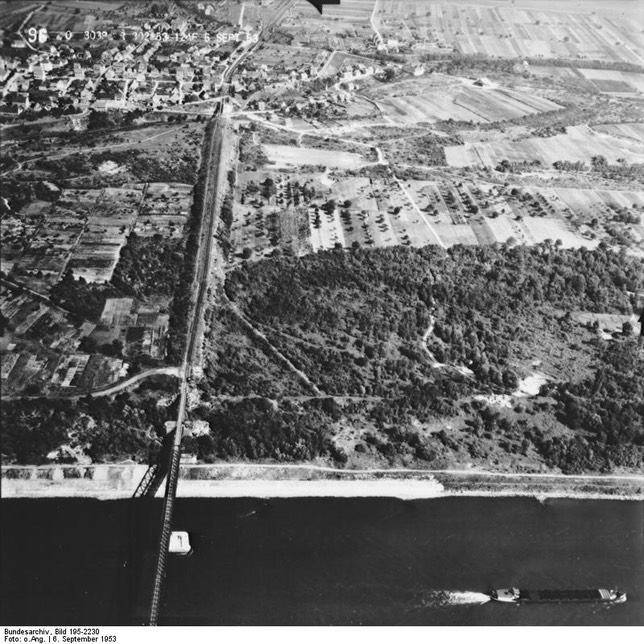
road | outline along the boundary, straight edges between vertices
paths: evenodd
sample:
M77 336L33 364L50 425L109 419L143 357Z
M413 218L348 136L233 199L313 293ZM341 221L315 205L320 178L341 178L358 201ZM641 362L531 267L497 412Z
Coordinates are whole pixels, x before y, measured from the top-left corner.
M423 222L436 240L438 245L445 249L447 248L432 225L428 220L425 214L420 209L413 197L407 189L402 181L394 174L393 176L399 187L412 205L419 217Z
M84 398L88 396L94 398L113 395L130 388L148 378L161 375L166 375L180 377L181 372L179 367L163 367L146 370L127 379L108 386L104 388L83 392L66 393L62 392L54 393L33 395L31 396L21 393L14 395L3 394L3 400L7 401L12 400L37 399L45 398L50 399L66 399L71 400Z
M575 475L552 473L540 473L498 472L474 468L462 469L432 469L410 468L374 468L356 469L338 468L309 464L298 464L278 463L274 464L264 463L231 462L218 464L190 464L191 469L199 468L216 470L221 469L226 470L237 466L249 470L257 471L266 470L293 470L312 471L350 476L355 475L418 474L425 475L444 474L468 476L483 476L493 478L521 478L576 480L593 480L602 481L606 480L639 481L644 482L644 475L636 474L610 475L579 474Z

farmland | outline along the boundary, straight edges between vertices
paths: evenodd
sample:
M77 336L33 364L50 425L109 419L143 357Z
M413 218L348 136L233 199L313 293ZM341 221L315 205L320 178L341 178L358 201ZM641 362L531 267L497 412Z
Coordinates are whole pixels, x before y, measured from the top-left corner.
M636 97L644 93L644 80L641 73L608 69L598 69L582 67L566 67L533 65L529 67L529 72L532 77L551 77L574 83L587 90L613 95L627 97Z
M0 305L10 331L3 337L2 359L12 356L3 369L3 389L13 394L52 394L81 392L105 386L144 366L157 366L165 359L170 306L183 253L185 229L192 201L203 125L193 120L179 127L166 123L119 128L106 127L95 133L88 131L55 133L46 128L41 135L25 127L26 137L16 141L14 149L21 163L12 174L2 224L2 269L12 285L3 289ZM109 314L112 300L130 300L119 317ZM39 153L42 144L57 144L56 152L48 157ZM16 284L24 285L40 294L42 298L22 292ZM98 319L105 304L104 318ZM123 294L135 297L109 297Z
M544 165L550 166L556 161L565 161L590 163L593 156L603 155L609 163L614 164L619 158L624 159L629 163L644 163L644 142L619 138L592 129L586 126L576 126L568 128L566 133L546 138L528 138L516 141L502 140L492 143L467 143L461 146L448 146L445 151L448 164L457 167L484 165L493 167L505 159L511 162L538 161Z
M2 389L7 394L23 391L34 394L49 391L69 392L75 389L90 389L100 387L116 379L123 368L123 360L98 354L92 355L79 351L79 344L96 329L96 325L88 322L72 323L65 311L15 287L3 284L1 288L0 311L5 318L10 321L10 333L1 337L0 348L3 352L2 361Z
M487 85L479 87L470 81L435 75L429 80L417 80L394 83L372 93L387 121L401 125L422 122L430 123L449 119L479 123L485 123L505 120L543 112L558 110L560 106L550 100L518 91Z
M192 195L192 185L176 183L152 183L146 185L134 230L137 235L147 237L159 234L165 237L181 238L187 221Z
M561 3L551 2L504 4L490 2L485 5L451 1L429 4L420 0L413 1L388 0L378 5L376 20L383 37L397 38L411 44L421 44L426 48L451 46L461 54L481 54L506 58L545 58L588 59L606 61L621 61L640 65L644 63L644 42L637 25L641 23L641 14L635 6L629 15L619 15L596 3L589 3L594 10L587 11L576 4L568 12L562 11Z
M297 256L330 248L381 247L400 245L419 247L429 244L439 244L448 247L458 244L473 245L505 242L532 245L548 240L559 240L563 248L594 247L603 239L610 244L621 243L630 236L639 252L644 251L639 224L623 223L622 218L626 211L644 212L644 192L607 190L603 191L528 187L516 188L480 183L416 180L400 182L391 176L348 177L340 169L322 174L300 173L296 177L266 168L262 171L241 174L235 204L231 239L234 249L232 263L236 265L243 259L259 259L279 248Z
M602 132L614 137L619 138L623 137L629 139L640 142L644 139L644 123L623 123L619 124L602 124L593 127L597 132Z
M591 69L582 69L578 70L580 74L594 84L598 90L605 93L628 94L633 94L635 93L644 94L644 77L640 74L613 70Z
M368 23L374 9L376 0L344 0L338 5L329 5L324 7L324 23L335 22L340 22L343 28L349 25ZM306 0L297 0L294 13L298 12L307 16L307 18L314 15L317 16L317 13Z

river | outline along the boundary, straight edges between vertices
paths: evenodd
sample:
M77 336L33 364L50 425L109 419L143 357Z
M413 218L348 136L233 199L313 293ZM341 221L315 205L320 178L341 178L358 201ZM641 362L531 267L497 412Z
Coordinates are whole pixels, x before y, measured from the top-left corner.
M453 497L412 501L389 499L177 499L174 528L190 532L194 553L187 557L170 557L159 623L184 625L644 625L644 503L631 501L567 500L538 501L530 498ZM5 625L126 625L146 622L161 505L159 500L21 499L1 501L1 622ZM512 585L527 588L618 587L628 592L629 600L622 605L503 605L487 601L487 590Z

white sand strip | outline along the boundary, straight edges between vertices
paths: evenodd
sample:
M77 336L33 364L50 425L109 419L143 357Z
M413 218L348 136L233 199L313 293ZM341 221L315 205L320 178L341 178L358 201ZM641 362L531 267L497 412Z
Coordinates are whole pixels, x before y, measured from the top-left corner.
M369 497L390 497L404 499L434 498L443 495L444 490L443 485L436 481L402 480L347 481L326 480L310 481L286 480L226 480L200 481L180 479L177 491L178 497L189 497L238 498L242 497L265 498L338 497L352 498Z

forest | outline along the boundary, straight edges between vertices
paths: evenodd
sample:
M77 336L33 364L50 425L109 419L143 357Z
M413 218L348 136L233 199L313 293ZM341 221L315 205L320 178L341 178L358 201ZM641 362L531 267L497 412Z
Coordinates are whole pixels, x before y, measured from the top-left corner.
M121 251L118 262L111 280L111 285L127 296L132 296L143 298L155 295L173 295L178 282L177 267L183 260L183 252L184 240L174 238L166 238L159 234L149 237L141 237L131 232L126 244Z
M636 294L644 287L643 261L601 246L596 250L564 250L549 241L533 247L498 245L484 247L355 249L349 252L331 250L300 258L282 256L240 266L229 274L224 290L232 305L273 347L327 395L327 407L315 407L316 431L308 424L316 398L303 396L301 390L274 386L275 373L268 374L257 336L242 343L229 341L230 316L210 338L220 359L209 363L204 393L209 401L196 412L211 423L211 436L202 438L197 451L203 457L276 458L271 435L281 435L279 459L298 460L296 445L311 458L322 456L342 463L347 457L332 441L337 421L374 427L369 439L355 449L371 451L393 464L409 458L432 462L457 453L484 460L495 450L535 459L563 472L610 471L616 467L641 467L644 450L644 356L631 332L604 341L596 328L575 322L574 312L632 314ZM534 399L518 399L510 410L499 409L480 400L485 395L511 395L531 370L530 361L538 357L555 375ZM418 423L429 425L442 418L454 419L454 432L419 432ZM278 391L281 402L270 410L271 430L262 425L260 408ZM254 402L217 400L224 393L249 397ZM235 378L240 371L256 373L253 379Z
M88 397L78 400L66 400L26 399L1 402L0 417L2 425L2 464L48 464L47 454L65 445L79 449L95 463L120 461L130 459L144 463L152 462L159 450L164 433L164 422L172 417L172 406L162 407L158 405L157 388L162 390L177 387L171 380L166 383L146 383L147 391L139 390L137 394L122 393L113 399Z

